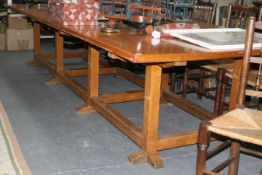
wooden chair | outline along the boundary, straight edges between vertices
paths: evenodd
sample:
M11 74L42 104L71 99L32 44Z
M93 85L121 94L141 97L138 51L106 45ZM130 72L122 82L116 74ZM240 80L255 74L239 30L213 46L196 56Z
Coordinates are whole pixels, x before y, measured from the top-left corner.
M198 1L198 2L195 6L194 11L192 16L192 20L195 22L205 23L210 24L214 24L215 17L217 5L217 3L213 3L209 2ZM175 86L178 86L178 89L180 89L182 84L181 81L180 81L184 71L180 69L177 69L177 66L176 69L174 72L172 72L170 80L170 87L171 91L175 91ZM187 66L186 71L189 71L189 69ZM196 72L196 70L194 70L190 72ZM198 69L197 72L199 72ZM182 75L181 73L182 71Z
M258 20L259 22L261 19L261 9L256 7L248 7L237 5L229 4L227 16L225 24L225 27L230 28L228 27L241 28L246 28L247 19L252 16L255 16Z
M248 75L249 69L251 63L258 64L259 66L259 72L261 73L262 57L251 57L253 38L254 34L254 30L255 18L251 16L249 19L246 37L245 47L242 67L240 84L239 86L240 90L239 92L237 108L227 113L208 122L201 122L199 130L199 143L197 156L196 169L196 175L202 175L206 174L213 175L222 175L218 173L222 170L229 165L228 174L233 175L237 175L238 171L239 158L240 154L240 145L239 141L253 144L262 146L262 111L257 110L248 108L244 108L245 99L246 95L251 96L257 96L262 98L262 93L259 88L251 89L247 86ZM207 170L206 165L206 161L210 158L224 150L228 145L231 145L229 158L227 159L211 171ZM229 138L234 141L228 141L224 142L213 150L207 151L210 139L211 134L214 134ZM257 83L259 85L259 78Z
M195 76L199 82L197 87L195 84L190 84L187 79L184 80L183 91L183 96L186 97L188 89L192 90L198 94L199 98L203 96L215 100L214 111L215 113L219 114L219 115L223 113L224 106L226 105L224 98L225 98L225 91L226 87L225 86L227 79L232 77L233 64L233 60L229 60L223 61L219 60L217 61L202 62L199 64L202 69L199 76ZM262 13L262 8L252 7L246 7L238 5L235 6L231 4L229 4L227 17L225 25L227 27L238 27L245 28L248 17L253 16L257 17L260 22ZM211 78L206 74L208 74L214 77L216 76L217 82L218 82L216 87L211 87L211 83L204 85L206 84L202 81L206 78ZM187 69L184 77L190 77L190 75L186 75L187 73ZM221 70L220 69L226 70L226 73ZM215 91L215 93L210 93L211 91ZM253 82L248 81L249 84Z
M227 62L227 63L223 62L218 64L214 63L214 62L208 65L202 66L204 68L208 70L216 72L218 77L217 82L216 95L215 99L214 112L220 114L222 114L225 101L225 94L226 84L227 80L232 78L233 62L231 61ZM247 20L249 16L256 16L259 22L260 21L261 21L262 12L262 8L252 7L234 6L230 3L228 10L228 14L226 22L226 27L245 27L246 25ZM247 84L251 86L255 87L256 81L253 77L256 77L257 71L250 71L248 78ZM261 26L260 29L261 31Z
M192 17L194 22L198 22L210 24L214 24L215 15L217 6L217 3L205 2L197 2L199 3L195 5L194 11Z

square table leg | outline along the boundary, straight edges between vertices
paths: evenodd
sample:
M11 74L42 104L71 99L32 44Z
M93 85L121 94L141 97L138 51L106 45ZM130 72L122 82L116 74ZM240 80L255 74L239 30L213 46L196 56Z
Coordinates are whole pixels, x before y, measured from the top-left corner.
M90 98L99 96L98 95L99 89L99 50L91 46L89 46L88 49L88 86L88 97L87 104L86 104L82 106L77 109L77 113L80 115L85 114L96 111L90 104Z
M232 80L231 91L230 97L229 110L232 110L236 108L237 102L239 91L239 85L241 73L242 62L243 62L241 58L240 60L236 60L234 61L233 72Z
M40 33L40 24L36 22L33 23L34 33L34 58L26 63L29 66L34 66L38 65L37 59L35 58L40 55L41 55L41 48Z
M55 69L56 75L49 80L47 81L47 85L54 85L62 83L58 75L56 74L62 73L64 70L64 39L62 35L61 35L59 31L55 31Z
M150 163L154 168L159 168L163 167L163 162L158 152L157 153L158 129L159 114L160 94L162 68L157 65L147 65L146 68L145 89L144 106L143 129L142 145L141 146L142 149L129 155L129 160L134 164L146 162Z

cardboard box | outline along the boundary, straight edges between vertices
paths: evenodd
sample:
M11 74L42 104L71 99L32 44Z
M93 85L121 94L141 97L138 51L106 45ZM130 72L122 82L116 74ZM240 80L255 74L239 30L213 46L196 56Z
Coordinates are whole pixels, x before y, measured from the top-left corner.
M7 48L5 47L6 41L6 34L4 33L0 33L0 50L4 50Z
M11 29L28 29L28 20L26 18L25 19L23 15L17 14L12 14L14 15L9 15L8 20L8 28Z
M9 27L6 31L6 48L8 51L15 50L27 50L34 49L34 37L33 28L25 29L9 29Z

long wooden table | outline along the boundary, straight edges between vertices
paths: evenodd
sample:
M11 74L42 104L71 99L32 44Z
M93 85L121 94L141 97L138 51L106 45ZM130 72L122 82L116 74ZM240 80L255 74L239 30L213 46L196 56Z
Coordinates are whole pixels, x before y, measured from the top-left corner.
M25 8L24 5L11 5L7 6L14 11L25 15L30 18L34 23L34 37L35 43L34 56L34 61L45 67L55 77L48 83L53 84L60 82L64 83L85 101L85 104L79 108L78 113L83 114L96 111L100 113L121 131L142 148L136 152L132 153L127 157L133 164L147 162L151 164L155 169L163 166L163 161L159 155L158 151L197 143L197 131L188 131L161 136L158 135L159 110L160 98L167 102L172 103L202 120L208 120L215 117L214 114L192 103L181 97L176 95L168 90L168 73L164 70L171 66L184 65L189 61L210 60L219 58L222 59L237 58L242 57L243 51L232 51L214 52L174 39L167 39L163 38L157 42L143 32L134 29L124 28L118 33L109 34L101 32L99 26L63 26L49 19L49 12L47 9ZM75 55L66 55L63 51L63 34L68 34L78 38L88 43L88 47L87 51L88 59L87 69L64 69L64 58ZM107 94L99 94L99 74L106 74L108 73L114 73L124 77L142 87L144 91L136 91ZM122 114L111 107L109 104L129 101L144 100L143 128L140 128ZM142 63L146 66L145 79L138 78L135 74L116 67L110 67L105 63L99 59L99 49L103 49L109 52L115 58L137 64ZM55 59L57 65L53 68L49 63L50 55L41 54L40 29L41 24L47 25L55 29L56 47ZM230 108L233 109L235 105L238 92L238 82L242 63L240 59L235 59ZM72 77L76 76L88 76L88 83L85 88ZM259 55L260 50L254 50L253 55ZM99 66L102 62L104 67Z

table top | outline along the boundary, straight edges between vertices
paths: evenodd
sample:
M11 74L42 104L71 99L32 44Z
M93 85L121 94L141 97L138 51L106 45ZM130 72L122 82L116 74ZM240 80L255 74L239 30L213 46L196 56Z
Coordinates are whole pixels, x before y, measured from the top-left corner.
M146 34L144 30L143 31L132 28L121 28L119 33L105 33L101 31L99 26L65 26L49 19L50 13L47 8L38 9L40 8L34 7L27 8L22 4L14 4L12 5L8 5L6 6L16 12L23 14L27 16L33 20L47 25L52 27L57 30L71 35L81 39L100 48L102 48L115 54L121 57L134 63L159 63L180 62L189 61L206 60L220 58L231 58L240 57L243 55L243 51L211 51L189 43L173 38L168 38L154 39L149 35ZM212 28L215 26L208 26L200 24L201 27L206 28ZM255 55L259 55L260 51L256 50L252 52Z

